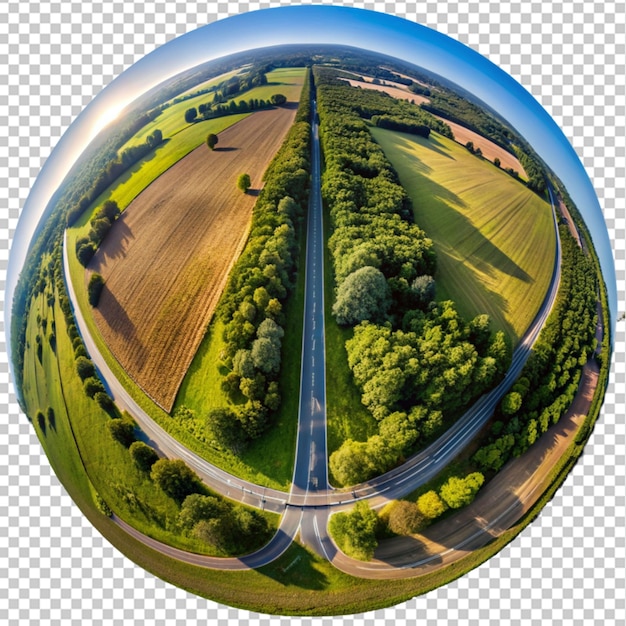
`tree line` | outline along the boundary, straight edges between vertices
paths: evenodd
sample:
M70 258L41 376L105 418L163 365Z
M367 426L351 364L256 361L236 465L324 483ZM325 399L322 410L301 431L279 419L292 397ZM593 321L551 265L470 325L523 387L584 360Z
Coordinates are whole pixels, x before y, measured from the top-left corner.
M430 489L418 497L416 502L405 500L393 501L379 513L371 509L366 501L359 501L351 511L333 514L329 523L329 531L336 544L346 555L359 560L367 561L372 559L380 539L400 535L410 535L422 531L449 510L456 510L471 504L484 483L484 476L479 472L474 472L464 476L451 476L437 489Z
M184 116L186 123L190 124L199 121L198 116L201 115L203 120L212 119L229 115L247 113L255 111L284 105L287 101L286 96L277 92L271 96L269 100L254 98L236 101L233 99L228 104L204 103L199 105L198 108L192 107L186 110Z
M156 128L146 139L144 143L129 147L124 150L114 159L110 160L97 177L90 188L67 213L66 222L68 227L73 225L101 193L130 168L161 144L163 140L162 131Z
M353 336L346 343L347 358L363 403L379 423L378 433L361 442L348 440L330 456L330 468L336 481L342 485L359 483L391 468L418 446L424 444L474 399L493 385L505 372L511 355L502 332L492 336L488 316L482 315L467 323L459 317L452 302L435 303L435 257L431 239L414 223L411 202L381 148L374 141L362 116L364 109L371 111L371 93L343 84L329 70L315 70L321 138L326 168L323 176L322 195L329 212L332 230L328 245L333 266L336 292L333 314L339 324L354 327ZM382 104L391 103L387 110L394 110L393 98L372 92Z
M596 347L595 330L597 319L598 288L596 270L592 261L578 246L565 226L559 226L562 245L562 268L558 299L524 369L509 393L505 396L496 411L489 435L481 448L475 453L473 460L482 471L497 472L510 458L520 456L567 411L577 393L583 366L591 356Z
M254 207L251 228L246 246L231 271L228 282L219 304L217 314L224 322L222 362L228 373L223 377L222 386L233 404L209 412L207 419L207 430L214 446L238 451L249 441L260 436L270 424L272 414L280 407L281 399L279 386L284 330L283 304L295 285L299 245L299 228L308 203L310 168L310 122L303 118L302 110L310 110L310 91L308 87L303 91L299 113L284 143L264 174L265 183Z

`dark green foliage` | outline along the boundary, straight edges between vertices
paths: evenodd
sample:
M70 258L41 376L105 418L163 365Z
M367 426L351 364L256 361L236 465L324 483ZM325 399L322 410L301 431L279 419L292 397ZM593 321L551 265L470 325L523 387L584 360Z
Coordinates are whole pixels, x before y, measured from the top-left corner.
M93 377L96 375L95 367L92 361L86 357L80 355L76 360L76 369L79 376L83 381L88 378Z
M89 302L92 307L97 307L105 282L103 278L100 274L96 273L92 273L88 285L88 296Z
M84 380L83 384L86 395L91 398L94 398L97 393L104 393L105 389L102 383L99 378L93 376Z
M270 99L272 105L279 106L284 105L287 101L287 99L285 95L281 94L273 94Z
M218 497L193 494L186 497L182 505L179 517L179 524L185 532L191 534L202 541L231 554L243 554L265 543L269 536L269 530L266 519L256 512L239 505L233 505Z
M215 147L218 143L218 135L217 135L213 133L209 133L206 140L207 146L208 146L210 150L214 150Z
M192 107L192 108L187 109L184 116L185 120L186 123L190 124L196 121L198 114L198 112L196 108Z
M240 452L245 446L247 442L247 436L239 419L236 413L227 407L213 409L207 414L206 425L207 433L213 445L218 448Z
M117 418L119 419L114 419L107 423L107 426L112 437L126 448L129 448L135 441L135 428L132 422L124 418Z
M134 441L129 448L129 453L135 464L139 469L147 473L151 470L152 465L160 458L153 448L141 441Z
M348 556L365 561L371 560L378 543L376 536L378 521L375 511L371 510L366 502L362 501L357 503L352 511L348 513L337 513L332 516L329 523L329 530L334 540L342 551Z
M429 138L431 130L428 125L420 124L409 118L404 118L387 115L376 115L371 118L371 122L375 125L381 128L402 132L412 134L423 137L427 139Z
M364 266L351 273L338 285L336 300L331 311L340 325L355 325L365 320L378 321L384 321L390 302L390 290L384 275L381 271L371 266Z
M223 500L217 497L203 495L195 493L186 497L182 505L179 515L179 523L182 528L190 532L196 524L202 520L207 520L211 518L222 517L226 516L230 511L231 506Z
M150 474L152 479L167 495L175 500L179 503L183 502L187 496L201 491L202 486L196 474L180 459L164 459L157 460L152 466Z
M251 185L251 180L249 174L243 173L238 177L237 181L237 185L238 189L244 193L247 193Z
M88 242L81 245L77 250L77 257L80 263L85 267L86 267L93 257L96 249L93 243Z

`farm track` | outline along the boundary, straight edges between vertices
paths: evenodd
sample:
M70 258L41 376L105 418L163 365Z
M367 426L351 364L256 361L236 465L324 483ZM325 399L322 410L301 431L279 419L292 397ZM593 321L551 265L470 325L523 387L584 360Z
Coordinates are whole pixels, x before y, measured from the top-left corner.
M254 193L243 194L235 187L238 174L245 172L250 173L253 191L261 188L262 175L282 143L295 118L295 108L279 108L258 112L220 133L218 149L212 152L202 145L169 169L144 190L128 207L116 222L88 268L104 276L106 284L94 316L100 332L115 357L137 384L165 410L171 410L178 389L199 345L225 285L230 268L240 253L248 233L252 209L256 199Z

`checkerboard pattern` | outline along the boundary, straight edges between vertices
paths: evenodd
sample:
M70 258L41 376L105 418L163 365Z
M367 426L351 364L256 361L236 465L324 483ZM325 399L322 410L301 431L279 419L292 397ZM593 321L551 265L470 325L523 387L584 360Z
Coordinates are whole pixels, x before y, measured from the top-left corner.
M221 626L315 624L326 626L419 623L480 625L563 624L613 626L624 623L626 572L626 476L625 455L626 371L625 322L618 322L612 375L604 407L587 451L552 501L526 531L490 561L455 582L398 606L362 615L322 619L270 617L222 606L174 587L135 566L98 534L87 522L56 479L32 429L18 407L9 374L4 321L0 323L0 489L2 520L0 527L0 623L16 626L36 625L154 624L171 626L213 623ZM0 19L0 287L4 290L9 250L20 212L39 170L69 124L103 87L141 57L172 39L205 24L248 10L293 4L288 0L265 2L129 1L125 2L4 1ZM620 312L624 311L626 218L626 4L622 2L443 1L345 2L340 4L390 13L425 25L456 38L492 60L527 88L554 118L577 151L597 191L611 238L616 263Z

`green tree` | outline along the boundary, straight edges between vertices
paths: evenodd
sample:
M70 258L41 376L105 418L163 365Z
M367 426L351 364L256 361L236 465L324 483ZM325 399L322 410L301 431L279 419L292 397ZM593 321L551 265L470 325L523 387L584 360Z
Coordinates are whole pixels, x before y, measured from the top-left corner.
M97 307L105 282L103 278L100 274L96 273L92 273L88 285L88 296L89 302L92 307Z
M159 458L159 457L155 450L150 446L141 441L134 441L129 448L130 455L136 466L141 470L145 472L149 472L152 466Z
M270 99L272 104L276 106L279 106L284 104L288 101L287 100L286 96L282 94L273 94Z
M352 511L348 513L337 513L331 517L329 525L330 532L340 549L347 555L353 558L366 561L371 559L378 544L376 536L376 530L378 523L378 517L365 501L357 503Z
M521 407L522 403L522 398L519 392L513 391L509 393L502 399L501 406L502 413L507 416L511 416L517 413Z
M244 174L240 174L237 180L237 185L238 189L245 193L250 189L251 183L250 175L246 173L242 173Z
M431 490L421 495L417 501L417 506L419 510L426 518L435 519L444 513L446 509L446 505L435 491Z
M251 355L254 366L262 372L268 375L276 375L280 369L281 359L281 344L279 340L260 337L253 342L251 350Z
M196 120L198 113L197 114L197 109L192 107L192 108L187 109L185 113L185 119L186 123L190 124L194 122Z
M224 407L211 409L207 416L205 427L208 434L216 447L223 449L231 450L235 452L240 452L246 444L246 436L241 423L234 412L228 408Z
M371 266L365 266L349 274L343 282L338 287L336 300L332 308L332 312L340 325L352 325L357 324L365 320L380 321L385 317L390 301L390 294L387 282L381 271Z
M87 379L96 375L95 367L92 361L85 357L81 356L76 359L76 370L79 376L83 381Z
M135 440L135 431L133 423L122 418L110 420L107 425L110 433L113 438L127 448L129 448Z
M496 167L500 168L501 164L501 162L499 158L497 157L495 157L493 162Z
M208 520L212 518L222 518L228 515L230 507L225 501L213 496L209 496L193 493L185 498L179 514L179 523L183 529L190 531L202 520Z
M206 140L207 146L208 146L210 150L214 150L216 145L218 144L218 135L217 135L213 133L209 133Z
M91 376L83 381L84 390L87 396L93 399L97 393L106 391L100 379L95 376Z
M201 484L197 476L182 460L178 459L171 460L166 458L157 460L152 466L150 475L153 481L169 496L179 503L183 502L187 496L198 492L201 488Z
M440 497L450 508L457 509L468 505L473 501L476 494L484 482L484 477L480 472L475 472L463 478L452 476L448 480L440 489Z

